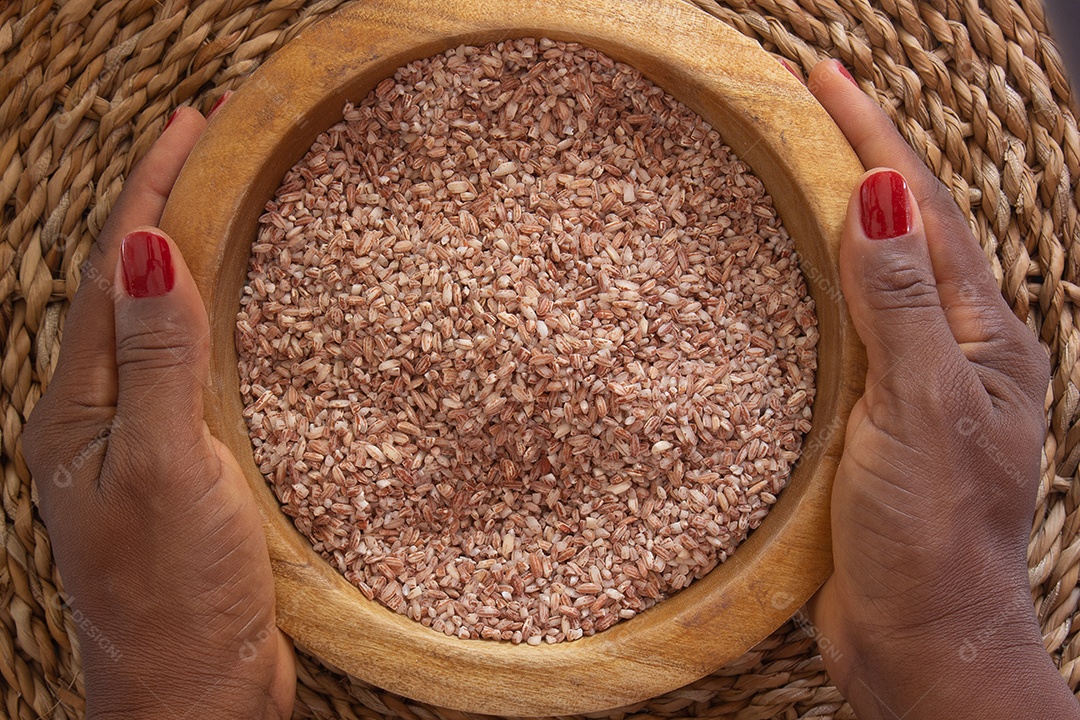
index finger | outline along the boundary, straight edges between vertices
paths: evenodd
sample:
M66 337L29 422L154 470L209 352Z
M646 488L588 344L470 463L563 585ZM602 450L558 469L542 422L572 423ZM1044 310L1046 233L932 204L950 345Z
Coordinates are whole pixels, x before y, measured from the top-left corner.
M50 390L63 395L77 407L93 408L112 407L116 404L117 386L113 308L113 282L121 238L129 231L139 226L154 226L159 222L169 194L187 158L206 125L206 121L197 110L181 107L160 137L130 174L82 270L82 279L66 318L59 360Z
M988 342L998 336L1005 317L1015 319L1003 297L983 251L973 234L966 219L948 191L899 134L893 124L874 100L860 90L835 60L820 62L812 71L808 86L835 121L866 167L888 167L899 171L908 181L911 191L922 210L929 249L941 303L956 341L962 345Z

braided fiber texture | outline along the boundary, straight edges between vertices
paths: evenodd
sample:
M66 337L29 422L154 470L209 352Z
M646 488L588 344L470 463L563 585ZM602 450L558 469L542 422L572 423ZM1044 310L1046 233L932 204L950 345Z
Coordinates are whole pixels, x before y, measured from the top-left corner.
M33 487L20 448L20 431L55 369L67 308L79 282L79 269L118 195L124 177L157 136L174 107L187 103L207 112L222 92L239 87L260 62L305 28L335 10L342 0L206 0L3 0L0 8L0 428L0 718L81 718L84 705L76 631L82 619L63 601L46 530L35 512ZM1032 595L1049 653L1074 691L1080 686L1080 635L1077 630L1080 570L1080 367L1080 228L1077 217L1080 137L1067 81L1038 0L692 0L697 6L754 39L805 73L826 56L839 58L851 69L861 88L878 101L968 214L1011 306L1048 349L1055 370L1046 402L1048 422L1039 499L1028 548ZM798 620L788 623L743 658L683 689L607 716L615 720L705 717L745 720L855 717L826 674L812 626ZM339 674L311 657L300 657L296 717L428 720L465 720L465 714L414 703Z

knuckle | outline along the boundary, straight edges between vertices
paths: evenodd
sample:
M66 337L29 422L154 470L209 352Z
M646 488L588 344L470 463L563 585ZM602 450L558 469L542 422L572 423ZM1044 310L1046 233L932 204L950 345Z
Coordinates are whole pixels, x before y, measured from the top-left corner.
M43 467L42 460L50 455L48 446L53 445L50 441L50 428L41 415L42 409L40 403L24 425L21 437L23 456L32 475L39 475Z
M955 355L950 353L934 358L928 358L922 371L916 379L923 401L920 405L926 417L940 427L947 427L954 424L957 417L976 417L982 420L983 411L979 406L978 399L983 391L977 375L959 352Z
M38 406L26 425L21 438L23 457L34 481L37 497L37 504L43 520L48 524L53 517L58 517L62 506L69 506L71 501L63 499L83 487L99 474L102 459L107 451L114 423L97 416L81 416L77 413L66 412L66 408L56 409Z
M999 293L994 289L965 275L960 280L952 280L939 286L943 293L948 292L956 298L950 310L959 314L962 322L978 329L984 334L990 334L1002 325L1002 317L1010 314Z
M208 351L208 338L199 338L192 334L190 329L175 319L168 319L152 327L148 325L133 329L117 339L117 361L119 365L149 370L162 369L179 365L195 365Z
M877 384L887 401L875 405L875 424L897 436L932 436L937 428L952 427L956 417L971 417L975 404L977 379L950 354L935 353L931 348L916 348L909 357L911 361L882 377Z
M51 411L49 407L51 398L51 393L45 393L34 406L29 416L24 424L21 436L24 454L30 453L36 455L36 451L43 439L44 426Z
M999 354L1002 370L1020 389L1022 398L1029 399L1032 407L1037 409L1041 417L1043 413L1043 405L1052 370L1048 354L1037 338L1020 320L1010 315L1006 320L1008 329L1004 336L1001 349Z
M961 352L945 354L935 360L934 371L931 375L930 382L931 391L940 395L946 402L947 407L941 408L946 412L952 412L959 409L968 410L979 396L980 384L978 377Z
M1025 368L1023 375L1031 378L1040 389L1039 400L1042 401L1046 386L1049 382L1052 371L1052 367L1049 355L1046 350L1033 334L1022 323L1018 329L1022 337L1022 342L1025 349L1023 353Z
M39 487L43 485L40 481L64 463L63 459L71 453L71 436L74 430L79 430L52 405L51 396L47 395L38 402L23 428L21 436L22 452L28 468L33 476L39 480Z
M219 468L206 448L196 443L180 442L179 445L162 443L135 428L119 437L113 445L102 469L101 487L104 501L110 506L118 508L139 508L165 512L186 494L191 494L207 480L218 476Z
M868 301L873 309L882 310L913 308L940 307L939 297L934 279L925 269L912 266L906 258L898 254L889 253L876 266L869 269L864 276L864 284L867 294Z

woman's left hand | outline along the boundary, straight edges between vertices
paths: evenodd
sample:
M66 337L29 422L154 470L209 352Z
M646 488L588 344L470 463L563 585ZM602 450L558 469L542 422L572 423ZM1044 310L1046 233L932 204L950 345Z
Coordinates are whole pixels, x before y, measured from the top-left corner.
M203 420L202 395L208 372L208 322L200 296L178 248L156 227L172 186L207 121L195 109L181 109L129 178L83 269L82 281L67 317L58 367L23 433L23 450L39 494L39 506L78 628L89 718L285 718L291 715L295 686L295 661L290 641L276 628L273 579L259 514L241 469L227 449L211 436Z

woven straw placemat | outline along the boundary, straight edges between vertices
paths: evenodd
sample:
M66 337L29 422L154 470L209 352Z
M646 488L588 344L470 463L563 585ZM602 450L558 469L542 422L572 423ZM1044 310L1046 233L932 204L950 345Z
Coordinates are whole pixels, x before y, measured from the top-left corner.
M0 306L0 433L3 521L0 527L0 716L24 719L82 717L83 691L74 617L61 601L48 536L33 507L31 481L19 448L21 429L56 364L66 310L77 285L77 270L117 197L123 178L160 132L173 107L187 103L206 111L225 90L236 88L268 55L341 4L341 0L211 0L194 4L182 0L0 0ZM1046 406L1049 420L1038 505L1029 546L1030 586L1047 647L1074 692L1080 682L1080 636L1076 631L1080 568L1080 434L1077 354L1080 349L1080 228L1077 217L1080 138L1061 61L1048 33L1040 0L693 0L696 4L806 72L822 57L840 57L864 89L879 101L970 217L1010 304L1049 350L1055 372ZM738 661L691 686L608 716L617 720L703 716L746 719L854 716L825 673L810 626L793 621ZM300 658L297 717L389 718L461 720L466 715L415 703L342 676L309 657Z

